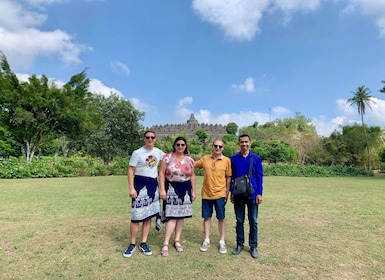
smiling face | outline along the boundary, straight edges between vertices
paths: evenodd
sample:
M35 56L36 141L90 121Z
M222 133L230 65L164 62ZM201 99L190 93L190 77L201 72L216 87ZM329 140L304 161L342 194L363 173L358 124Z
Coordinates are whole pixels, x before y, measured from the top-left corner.
M176 153L181 153L183 154L186 148L186 143L181 139L182 140L178 140L174 145L174 149Z
M247 153L249 151L250 147L250 138L248 136L244 136L239 138L238 144L242 153Z
M153 148L156 141L156 137L155 133L151 132L146 132L144 138L145 146L147 149L151 149Z
M222 154L223 148L224 146L222 141L217 139L213 142L212 148L212 152L214 157L219 156L223 155Z

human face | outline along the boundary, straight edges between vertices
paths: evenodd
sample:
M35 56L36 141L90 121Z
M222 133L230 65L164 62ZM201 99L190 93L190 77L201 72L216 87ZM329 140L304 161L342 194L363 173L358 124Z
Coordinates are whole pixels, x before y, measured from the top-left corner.
M148 147L153 147L156 141L156 137L154 133L150 132L149 132L144 136L145 146Z
M175 151L178 153L184 153L184 152L186 148L186 143L182 140L180 140L176 142L174 148L175 146Z
M223 142L218 140L219 141L214 141L213 145L212 146L212 151L214 155L219 156L222 154L223 148L224 147Z
M245 136L246 137L240 137L238 143L239 146L241 150L241 152L247 152L249 150L250 146L250 141L249 137Z

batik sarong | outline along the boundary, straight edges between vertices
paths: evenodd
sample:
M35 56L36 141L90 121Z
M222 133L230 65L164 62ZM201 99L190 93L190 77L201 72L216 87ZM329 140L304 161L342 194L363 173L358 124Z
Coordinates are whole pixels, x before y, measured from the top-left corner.
M152 217L159 216L160 207L159 196L159 191L157 179L135 175L134 180L134 187L137 193L137 197L134 199L132 199L132 222L142 222L151 219Z
M166 181L166 194L167 192L165 211L165 217L168 219L179 219L188 218L192 217L192 185L190 180L183 182L172 182Z

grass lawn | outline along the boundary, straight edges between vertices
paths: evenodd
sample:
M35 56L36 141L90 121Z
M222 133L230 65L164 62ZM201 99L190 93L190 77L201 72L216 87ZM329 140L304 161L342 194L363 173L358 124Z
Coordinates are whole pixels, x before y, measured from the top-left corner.
M217 249L218 237L217 223L214 218L211 237L212 245L205 254L199 251L203 236L202 223L200 216L200 190L194 206L194 218L186 220L182 238L184 252L178 253L170 247L170 256L166 258L159 256L164 233L164 225L159 233L152 229L148 242L153 250L153 256L145 256L137 250L131 258L123 258L122 254L129 242L130 206L131 200L128 195L127 180L125 176L108 177L0 180L0 279L385 279L385 177L353 178L309 178L265 177L264 201L259 210L259 259L252 259L247 246L239 256L231 256L235 243L235 221L231 202L227 208L227 254L219 254ZM199 191L202 179L198 177L197 186Z

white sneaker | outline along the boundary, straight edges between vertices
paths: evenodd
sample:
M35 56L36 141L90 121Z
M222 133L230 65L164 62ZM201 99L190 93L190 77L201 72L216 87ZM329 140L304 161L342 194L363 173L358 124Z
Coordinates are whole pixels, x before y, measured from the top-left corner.
M200 251L204 252L207 251L210 246L210 243L206 241L205 240L200 248Z
M227 253L227 249L225 243L219 243L219 251L222 255L223 254Z

